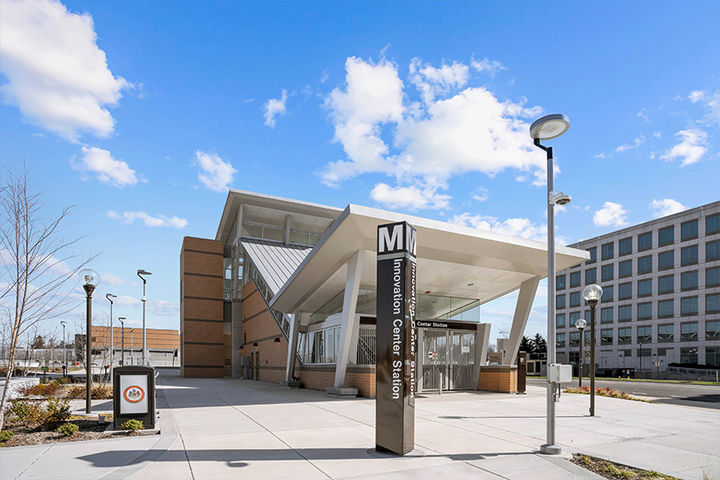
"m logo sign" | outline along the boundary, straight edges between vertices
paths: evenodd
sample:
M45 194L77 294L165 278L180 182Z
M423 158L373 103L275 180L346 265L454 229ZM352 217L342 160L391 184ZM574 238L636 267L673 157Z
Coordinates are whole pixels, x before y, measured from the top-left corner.
M378 226L378 254L396 253L407 252L416 257L416 230L406 222Z

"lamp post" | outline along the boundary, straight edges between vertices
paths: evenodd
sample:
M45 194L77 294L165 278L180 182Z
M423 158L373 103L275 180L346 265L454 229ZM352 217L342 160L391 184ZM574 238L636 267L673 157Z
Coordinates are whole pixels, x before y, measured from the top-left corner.
M89 269L85 269L80 272L80 278L84 281L83 288L86 293L86 382L86 414L91 413L91 397L92 375L92 363L91 359L92 353L91 345L92 327L92 294L99 280L99 275L93 270Z
M110 303L110 362L110 366L109 373L112 380L112 372L114 360L114 337L113 314L113 302L112 298L117 298L117 295L106 293L106 298Z
M546 200L548 223L548 305L547 329L548 333L547 360L548 369L556 362L555 313L555 244L554 221L554 204L565 205L571 201L570 196L554 191L554 164L553 148L544 146L540 142L544 140L549 140L559 137L569 129L569 118L561 114L551 114L543 117L535 121L530 128L530 135L534 142L534 145L546 152L547 162L547 196ZM547 420L546 443L541 446L542 453L549 454L561 454L561 447L555 444L555 391L559 388L559 384L547 381Z
M596 284L592 284L585 287L582 293L583 298L587 301L591 309L591 317L590 321L591 335L590 340L591 344L590 347L591 351L590 356L590 416L595 416L595 330L595 311L597 304L601 297L603 292L602 288Z
M584 341L583 336L583 331L587 324L586 320L581 318L576 321L575 324L576 328L580 331L579 354L579 366L578 370L579 374L579 387L582 387L583 365L583 345Z
M121 360L120 364L125 367L124 356L125 351L124 348L124 320L126 320L126 317L119 317L118 319L121 324Z
M130 345L131 354L130 352L131 365L134 365L134 360L133 356L134 348L134 341L133 337L134 333L134 329L131 329L131 333L130 331L131 337L131 347Z
M146 360L147 354L146 331L146 279L141 275L150 275L152 273L140 268L137 272L138 277L142 280L143 284L143 294L141 299L142 303L142 313L143 335L142 363L143 366L147 365Z
M63 375L67 377L67 356L66 335L66 322L64 321L60 321L61 324L63 329Z

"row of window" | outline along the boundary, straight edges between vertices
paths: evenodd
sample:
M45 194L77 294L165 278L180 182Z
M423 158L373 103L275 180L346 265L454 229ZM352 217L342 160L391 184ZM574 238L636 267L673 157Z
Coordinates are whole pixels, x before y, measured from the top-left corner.
M635 331L635 342L633 342L632 327L622 327L617 329L617 345L637 343L641 345L653 343L653 326L636 326ZM566 347L566 337L570 347L578 347L580 340L580 332L576 330L567 333L563 332L556 333L556 347L561 348ZM675 326L671 324L657 325L656 339L654 343L667 343L675 341ZM680 341L698 341L698 322L687 322L680 324ZM706 321L704 340L720 340L720 320ZM598 337L600 345L615 345L615 329L609 328L600 328ZM591 332L585 328L584 335L585 344L589 344Z
M680 227L680 242L698 238L698 219L683 222ZM658 230L658 247L669 245L675 243L675 226L672 225ZM720 213L705 217L705 235L711 235L720 232ZM643 251L653 249L653 231L637 235L637 251ZM625 256L633 253L633 237L628 237L618 240L618 256ZM604 260L610 259L615 257L615 242L613 241L601 245L601 259ZM596 262L597 258L597 247L588 248L591 257L588 263Z
M684 364L698 364L698 352L699 348L694 346L690 346L680 348L680 362ZM709 366L720 366L720 347L705 347L705 364ZM650 357L654 356L651 348L639 348L634 351L631 349L622 349L618 350L618 357L621 352L624 358L629 358L634 356L639 357ZM674 357L672 348L658 348L656 355L661 357L666 356ZM569 359L571 363L577 364L579 357L579 352L572 349L569 353ZM651 367L652 363L644 363L645 368Z
M565 289L568 284L567 279L569 275L569 288L581 286L581 271L556 276L556 290ZM698 245L692 245L681 249L680 260L680 266L686 266L698 264ZM675 267L675 250L657 253L658 270L667 270ZM653 269L653 255L648 255L637 258L636 275L652 273ZM720 240L712 242L705 244L706 261L720 260ZM618 263L618 278L625 278L633 275L633 260L629 259ZM615 264L608 264L600 267L600 281L612 281L615 277ZM584 269L585 286L597 282L597 268ZM716 276L720 274L715 272Z

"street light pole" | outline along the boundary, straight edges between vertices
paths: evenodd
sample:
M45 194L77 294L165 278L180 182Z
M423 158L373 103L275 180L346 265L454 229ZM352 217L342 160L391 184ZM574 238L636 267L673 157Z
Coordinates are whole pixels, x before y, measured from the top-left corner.
M152 273L140 268L137 272L138 277L142 280L143 284L143 294L141 299L142 303L142 312L143 334L142 362L143 367L147 365L146 361L147 353L146 330L146 279L141 275L150 275Z
M556 138L565 133L569 128L569 120L565 115L555 114L541 117L530 126L530 134L535 146L545 151L547 160L547 196L548 238L547 242L548 256L548 284L547 329L548 333L547 350L547 365L549 369L556 361L555 308L555 276L556 272L555 255L554 204L565 205L571 201L569 195L554 192L554 161L553 148L544 146L539 142ZM561 454L561 447L555 444L555 392L560 384L548 381L547 386L547 414L546 443L541 446L541 451L546 454Z
M91 342L92 334L92 294L98 282L99 277L97 273L90 269L85 269L79 273L84 282L83 288L86 294L86 383L86 414L91 413L91 398L92 376L92 362L91 358L92 354Z
M582 378L583 374L582 370L583 366L583 345L584 341L583 334L584 329L587 323L584 319L578 319L575 324L578 329L580 333L579 358L579 363L578 361L579 366L578 370L579 382L579 387L582 387Z
M63 329L63 375L67 377L67 356L66 335L66 322L64 321L60 321L61 324Z
M597 304L601 297L603 292L602 288L598 285L592 284L587 286L586 286L582 293L583 297L589 304L591 311L591 319L590 323L591 331L591 343L590 347L591 351L590 356L590 416L595 416L595 331L595 312Z
M131 352L130 358L131 356L131 365L134 365L134 360L133 356L134 348L134 337L133 339L134 333L134 329L131 329L131 344L130 348Z
M125 359L124 355L125 351L124 346L124 320L126 320L126 317L119 317L118 319L121 324L121 362L120 362L122 366L125 366Z
M117 298L117 295L112 295L114 294L107 293L106 298L110 303L110 365L109 372L111 380L112 378L112 373L114 358L114 338L113 315L113 302L112 298Z

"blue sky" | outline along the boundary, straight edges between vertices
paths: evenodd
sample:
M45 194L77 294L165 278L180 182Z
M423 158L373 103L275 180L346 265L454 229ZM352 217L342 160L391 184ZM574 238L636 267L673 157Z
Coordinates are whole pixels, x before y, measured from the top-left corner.
M554 142L557 164L556 189L573 195L573 202L557 215L557 236L566 244L673 212L718 200L720 100L720 5L716 2L400 2L384 3L338 2L48 2L0 3L0 165L16 170L27 164L34 189L40 192L49 215L68 204L78 205L65 225L63 234L83 237L76 247L77 254L100 254L92 264L105 280L96 297L96 312L106 311L105 291L121 295L115 311L128 317L128 324L140 325L138 268L150 269L148 326L178 329L179 253L183 235L213 238L229 187L340 206L355 202L537 239L545 239L544 154L532 148L526 127L539 115L560 112L571 117L571 131ZM496 333L509 325L513 298L493 302L482 311ZM526 333L545 332L545 298L541 287ZM70 313L71 324L82 314Z

